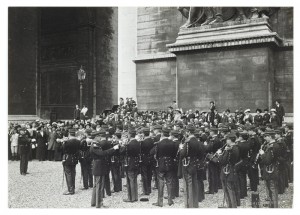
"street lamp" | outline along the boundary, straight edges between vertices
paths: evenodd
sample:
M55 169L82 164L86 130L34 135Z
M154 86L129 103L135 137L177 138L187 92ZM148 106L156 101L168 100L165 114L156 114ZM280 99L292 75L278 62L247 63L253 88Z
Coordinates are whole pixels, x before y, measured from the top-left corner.
M77 76L78 74L78 78L80 85L80 108L82 108L82 99L83 83L84 81L86 76L86 72L82 69L82 64L80 68L78 71Z

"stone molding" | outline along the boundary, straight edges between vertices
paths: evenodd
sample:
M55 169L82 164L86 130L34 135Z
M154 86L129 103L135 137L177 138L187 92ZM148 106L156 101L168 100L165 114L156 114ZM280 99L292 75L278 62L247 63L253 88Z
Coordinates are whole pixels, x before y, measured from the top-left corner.
M229 22L211 25L212 26L205 26L190 28L181 28L175 43L166 45L168 46L170 52L186 51L204 49L226 47L242 45L256 44L265 43L272 43L279 47L283 45L283 41L276 32L273 32L268 22L268 19L258 19L254 20L250 20L234 22Z
M176 55L172 53L159 53L157 54L152 54L142 55L138 55L134 60L133 58L133 62L137 63L142 61L146 61L157 60L169 58L176 58Z

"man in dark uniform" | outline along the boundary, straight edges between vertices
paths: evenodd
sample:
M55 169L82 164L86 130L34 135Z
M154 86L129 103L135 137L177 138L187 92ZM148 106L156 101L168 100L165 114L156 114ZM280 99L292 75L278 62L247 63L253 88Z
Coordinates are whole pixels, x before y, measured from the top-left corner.
M69 139L64 143L63 148L63 160L62 162L68 188L68 191L63 194L65 195L73 195L75 192L75 185L76 167L78 160L80 145L80 141L75 137L76 129L70 129L69 132Z
M135 139L136 132L134 128L130 128L129 131L129 137L130 139L128 143L120 149L120 153L125 156L124 157L125 161L126 164L124 165L126 170L127 188L128 198L123 200L125 202L133 202L138 201L138 194L137 177L139 170L139 160L140 146L139 142Z
M275 133L275 139L278 145L280 153L279 152L278 161L278 194L282 194L285 192L285 188L288 187L288 180L287 176L288 176L286 169L287 153L287 148L285 143L281 135L282 135L282 130L280 129L278 129L274 131Z
M161 137L161 132L162 126L158 124L153 126L153 132L155 136L153 140L155 145L160 139ZM156 165L156 161L154 160L153 160L153 171L152 169L155 184L154 185L153 189L157 189L158 187L157 169Z
M284 128L285 130L284 141L286 145L287 149L287 158L286 167L288 174L287 173L288 178L288 182L291 183L293 182L293 129L293 125L291 124L286 124Z
M172 199L172 194L173 188L172 190L173 181L175 170L175 162L174 160L176 156L177 150L175 144L172 140L168 139L170 130L171 129L167 127L163 127L160 141L156 143L154 152L157 160L158 162L158 169L157 173L158 181L158 198L156 203L153 203L153 205L161 207L163 206L164 181L165 180L166 181L168 196L168 205L170 206L174 204L173 200Z
M222 153L219 149L218 154L222 154L219 156L219 160L221 167L221 175L222 187L224 192L225 198L227 205L228 208L237 208L237 197L238 199L237 194L236 182L238 179L238 177L235 171L235 164L238 162L239 158L239 150L236 144L235 145L236 136L232 133L231 133L226 136L226 144L227 144L223 152Z
M83 182L83 188L81 189L88 189L88 187L93 187L93 183L92 166L92 158L90 154L90 149L91 139L87 138L84 138L81 142L79 154L79 161L81 165L81 171ZM90 131L87 132L90 133Z
M248 142L249 137L248 133L245 131L240 132L241 140L237 142L237 143L239 150L240 160L236 165L236 171L238 175L239 180L240 194L240 199L247 197L247 172L249 168L249 160L248 156L250 148L249 140Z
M106 177L108 170L109 172L109 164L108 160L109 156L113 154L115 150L119 149L119 145L115 145L112 149L110 144L106 139L106 132L102 129L99 130L101 131L96 131L92 133L92 136L95 136L93 143L91 144L90 151L91 155L93 159L93 165L94 185L92 194L91 205L92 207L96 206L96 208L106 207L103 204L104 189L105 183L105 175Z
M255 192L257 191L257 187L259 184L259 177L258 166L255 160L256 160L257 155L261 146L258 136L256 134L255 130L255 126L251 126L248 128L249 140L249 145L250 149L249 154L249 161L250 163L248 171L248 175L250 182L250 189Z
M175 146L176 150L177 148L177 153L175 159L175 168L174 173L173 184L172 189L173 187L172 195L172 199L176 198L174 197L179 197L179 182L178 171L181 171L182 169L181 167L179 170L179 165L183 165L179 162L181 162L179 158L179 148L180 142L178 138L179 138L179 134L180 135L178 130L172 130L170 133L170 139L174 142ZM182 175L182 173L179 173L179 175Z
M217 128L211 128L210 130L210 134L211 138L209 141L209 142L206 147L206 152L211 154L207 156L209 160L208 165L208 177L209 187L208 191L204 192L207 194L213 194L218 192L219 171L220 170L218 166L219 165L216 158L215 153L218 152L216 151L222 147L222 143L219 138L217 134L218 130Z
M194 125L189 124L186 128L186 136L187 138L183 146L182 143L179 147L181 151L180 152L180 156L182 160L183 168L183 172L184 188L185 192L184 194L185 208L198 208L198 190L197 171L197 167L200 161L204 155L204 149L203 145L199 143L199 142L194 135L195 129Z
M111 168L112 180L114 188L113 187L113 192L118 192L122 191L122 187L121 168L121 158L119 150L118 150L114 152L111 157ZM112 145L113 146L117 145L120 143L121 135L122 135L120 131L116 131L113 136Z
M261 157L261 161L260 161L263 165L263 179L265 180L266 186L268 192L267 193L269 200L270 200L269 205L270 208L278 208L278 168L277 164L278 160L278 155L280 154L280 150L279 146L275 140L275 132L271 130L272 131L267 131L264 133L265 139L267 142L267 144L265 148L260 150L259 153Z
M29 137L28 138L28 133L26 133L26 129L25 128L21 128L20 130L20 134L18 138L19 149L20 159L20 174L22 175L26 175L28 166L29 153L30 147L30 143L31 141Z
M150 195L151 191L151 182L152 172L151 174L152 168L152 162L151 158L150 151L154 146L154 142L153 139L151 139L149 135L150 133L150 129L147 127L146 127L142 129L143 135L144 133L144 138L141 142L141 157L142 161L141 166L141 174L143 190L143 194L146 195Z
M203 146L204 153L203 158L200 160L199 161L197 168L197 173L198 191L198 201L201 202L205 199L204 180L206 180L206 173L205 162L206 164L205 157L206 156L204 142L207 138L204 132L203 133L204 129L203 128L199 128L195 130L195 134L194 135L197 139L198 141L202 148Z

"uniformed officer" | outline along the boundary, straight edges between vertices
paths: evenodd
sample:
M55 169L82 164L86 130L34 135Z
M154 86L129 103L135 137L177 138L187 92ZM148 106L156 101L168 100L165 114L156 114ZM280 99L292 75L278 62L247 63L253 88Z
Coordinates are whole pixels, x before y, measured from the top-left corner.
M291 183L293 182L293 125L291 124L286 124L284 127L285 131L284 140L287 147L287 158L286 167L288 174L288 182Z
M260 161L263 165L263 177L266 183L267 193L269 200L270 200L269 205L270 208L278 208L278 165L277 167L278 160L278 156L280 153L280 149L278 144L275 140L275 132L271 130L272 131L267 131L264 133L265 139L267 143L266 147L264 149L260 149L259 153L261 156L261 161Z
M105 177L109 171L109 156L113 154L114 150L118 150L119 149L119 145L115 145L113 148L106 139L106 132L102 129L99 130L92 133L92 136L96 136L90 148L90 152L92 157L93 157L93 165L94 185L92 195L91 204L92 208L94 205L97 208L105 207L103 204L104 189L105 183Z
M90 154L90 147L91 141L89 138L85 138L81 140L81 142L79 154L79 161L81 165L81 171L83 182L83 188L81 189L88 189L89 187L93 187L93 183L92 166L92 158ZM90 132L89 130L88 133Z
M277 156L278 162L278 194L283 194L285 190L286 187L288 187L288 182L286 168L287 152L287 148L285 143L281 136L282 132L282 130L280 129L278 129L274 131L275 133L275 139L278 145L279 149L280 152L278 158Z
M172 130L170 133L170 137L169 139L173 141L175 145L175 148L178 150L175 159L175 164L174 173L173 184L172 189L173 187L172 195L172 199L176 198L174 197L179 197L179 181L178 172L182 170L182 168L179 169L179 165L183 166L182 165L181 162L179 158L180 158L179 153L179 147L180 143L179 138L178 140L180 134L179 131L180 130ZM179 173L181 176L182 174L183 173Z
M258 166L256 162L255 161L258 153L261 146L258 136L256 134L255 130L255 126L251 126L248 128L249 142L249 163L248 175L250 182L250 189L255 192L257 191L257 187L259 184L259 175Z
M238 176L239 180L240 194L240 199L247 197L247 172L250 166L248 154L250 149L250 145L248 140L249 136L247 132L246 131L242 131L241 133L240 131L241 140L237 142L238 148L239 148L240 160L236 165L236 169Z
M186 139L184 145L181 144L179 147L181 149L180 154L182 160L183 168L183 172L184 188L185 192L184 194L185 208L198 208L198 190L197 171L197 167L200 161L204 155L204 149L203 145L199 143L199 142L194 135L195 129L194 125L189 124L186 128Z
M21 128L19 131L20 133L18 139L19 148L20 160L20 174L25 176L27 172L28 164L29 155L30 145L31 140L30 139L28 136L28 133L27 133L25 128Z
M239 160L239 150L236 144L235 143L236 138L235 134L231 133L226 136L226 144L227 144L222 153L219 149L218 154L220 154L219 159L219 160L221 167L221 173L220 177L221 177L222 186L225 197L226 202L228 208L237 208L237 196L237 191L236 182L238 179L238 177L235 171L235 165Z
M207 194L213 194L218 192L218 187L219 175L219 165L216 158L215 154L219 148L220 149L222 147L222 143L219 138L217 134L218 130L217 128L211 128L210 131L210 138L209 142L206 147L206 152L211 154L207 156L209 161L208 164L208 178L209 186L208 191L204 192Z
M155 145L160 139L161 137L161 132L162 126L159 124L153 126L153 131L154 135L155 135L153 139ZM155 184L154 185L153 189L157 189L158 187L157 169L156 165L156 162L157 161L153 160L153 171L152 169Z
M126 172L127 186L127 190L128 198L123 200L125 202L133 202L138 201L138 194L137 177L139 170L139 160L140 146L139 142L135 139L136 132L134 128L130 128L129 131L129 138L130 138L128 143L120 149L120 153L124 156L125 164L124 164Z
M119 150L118 150L114 152L111 157L111 168L112 180L114 188L113 187L113 192L118 192L122 191L122 187L121 168L121 158ZM121 139L121 135L122 135L120 131L116 131L113 136L112 145L114 146L120 143Z
M143 134L144 134L144 138L141 142L141 161L142 159L141 168L141 174L143 190L143 194L146 195L150 195L151 191L151 187L152 167L152 162L151 158L150 151L154 146L154 142L152 138L150 138L150 128L146 127L145 126L142 130Z
M202 157L201 161L200 159L197 168L197 173L198 191L198 201L201 202L205 199L204 182L205 179L206 181L206 163L205 159L206 153L204 152L203 159ZM205 150L204 141L206 140L206 136L204 133L204 128L199 128L195 130L195 136L199 142L199 143L203 148L203 149L205 152Z
M158 162L158 169L157 173L158 181L158 198L156 203L153 203L153 205L161 207L163 206L164 181L166 181L168 196L168 205L170 206L174 204L173 200L172 199L172 195L173 187L172 189L174 175L175 173L175 162L174 160L176 156L177 150L175 143L171 140L169 138L170 128L166 127L162 127L162 133L160 141L155 145L155 149L154 151L156 158Z
M73 195L75 192L75 182L76 170L76 166L78 162L79 153L80 145L80 141L75 137L76 129L70 129L69 132L69 137L66 141L63 146L63 158L62 163L63 165L66 178L67 185L68 187L68 191L63 194L65 195Z

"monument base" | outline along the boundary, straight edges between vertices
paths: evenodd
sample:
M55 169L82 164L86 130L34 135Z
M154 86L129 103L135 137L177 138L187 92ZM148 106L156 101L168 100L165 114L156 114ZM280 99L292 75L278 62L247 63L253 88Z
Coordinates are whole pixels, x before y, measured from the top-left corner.
M242 21L221 23L212 25L190 28L180 29L176 42L168 45L169 51L176 55L178 105L184 109L194 108L202 110L208 109L210 101L216 101L218 107L222 111L228 108L232 110L250 108L253 112L258 108L271 108L273 104L274 84L274 46L281 47L282 41L276 33L272 31L267 19L255 19Z

